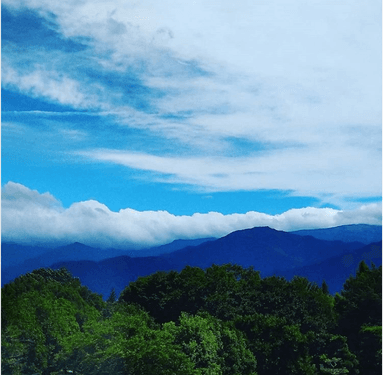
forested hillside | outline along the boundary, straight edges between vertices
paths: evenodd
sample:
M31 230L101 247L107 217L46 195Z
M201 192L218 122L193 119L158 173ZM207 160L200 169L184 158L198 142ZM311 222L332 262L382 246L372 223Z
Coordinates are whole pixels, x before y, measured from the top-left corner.
M83 285L66 270L40 269L19 277L2 288L2 374L138 374L142 375L165 374L227 375L266 374L359 374L370 375L381 373L381 311L382 305L381 282L382 269L361 262L355 276L348 277L340 294L330 295L326 283L319 286L299 276L289 281L280 277L263 277L253 269L230 264L203 269L196 267L186 267L180 272L159 272L130 283L118 298L113 290L106 302Z

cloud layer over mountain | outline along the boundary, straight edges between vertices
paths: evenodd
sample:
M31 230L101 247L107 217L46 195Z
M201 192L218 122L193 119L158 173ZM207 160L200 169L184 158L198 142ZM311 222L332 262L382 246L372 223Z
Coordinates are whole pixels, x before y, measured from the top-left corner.
M2 240L21 243L60 244L79 242L97 247L140 248L163 244L182 238L187 239L223 236L233 231L258 226L268 226L275 229L287 231L302 229L320 228L359 223L381 225L381 204L367 204L353 210L339 210L328 208L318 208L310 207L290 210L278 215L270 215L253 211L243 214L230 214L226 215L216 212L202 214L196 213L190 216L177 216L165 211L137 211L127 208L114 212L102 203L92 200L74 203L68 208L64 208L58 200L49 193L41 193L17 183L9 182L2 188Z

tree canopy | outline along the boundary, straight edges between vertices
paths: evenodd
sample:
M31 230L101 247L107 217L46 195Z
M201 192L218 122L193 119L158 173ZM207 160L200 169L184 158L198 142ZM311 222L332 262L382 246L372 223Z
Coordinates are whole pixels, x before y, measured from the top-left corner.
M334 297L330 295L326 283L319 286L302 277L295 277L290 281L276 276L263 278L253 269L230 264L220 266L214 265L204 270L196 267L186 267L180 272L159 272L130 283L118 298L113 289L107 301L84 286L66 270L39 269L16 279L2 288L2 372L8 374L140 374L231 375L296 374L300 375L335 374L377 374L381 367L381 268L370 267L361 262L355 275L346 280L342 291Z

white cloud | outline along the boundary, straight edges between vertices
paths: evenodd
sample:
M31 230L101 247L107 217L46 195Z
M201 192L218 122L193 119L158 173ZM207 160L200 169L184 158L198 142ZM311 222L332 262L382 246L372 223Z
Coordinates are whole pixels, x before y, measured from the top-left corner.
M2 209L7 210L13 209L19 212L25 209L34 208L46 209L47 208L51 209L53 208L60 211L61 207L60 202L55 199L51 194L47 192L42 194L35 190L32 190L22 185L17 183L10 182L6 184L2 190Z
M140 71L143 79L150 85L166 73L166 78L162 84L164 89L177 87L179 92L173 97L166 97L158 102L161 111L178 108L196 109L216 104L224 92L222 102L237 110L239 105L247 113L261 102L277 109L279 117L290 121L291 132L298 136L304 121L338 124L348 122L369 124L380 120L381 96L380 78L381 74L381 2L377 0L366 4L350 0L317 2L276 0L265 3L244 1L235 3L228 1L209 3L197 1L187 3L173 0L158 2L150 0L132 3L120 0L112 1L51 2L46 0L22 1L6 0L2 3L11 9L31 8L47 18L55 16L54 21L64 38L81 38L92 47L83 60L98 61L106 70L124 72L128 68ZM185 79L185 70L175 70L178 61L194 63L197 67L205 69L212 75L200 79L200 84L190 91L191 80ZM253 87L260 93L256 96L247 91ZM225 92L220 88L223 83L228 83ZM241 87L245 81L249 88Z
M233 231L258 226L267 226L280 230L288 231L302 229L329 227L346 224L361 223L381 225L381 204L368 204L353 210L337 210L329 208L316 208L310 207L290 210L278 215L271 215L252 211L245 214L230 214L226 215L216 212L204 214L196 213L190 216L177 216L165 211L136 211L129 208L114 212L104 205L94 200L75 203L66 209L49 193L41 194L20 184L9 182L2 188L2 240L23 243L55 244L79 241L85 244L102 247L139 248L167 243L180 238L189 239L213 236L218 237L223 236Z
M81 83L74 79L54 71L48 71L44 68L36 69L31 72L22 72L14 69L6 63L2 63L2 87L9 89L15 89L19 91L30 95L33 97L43 97L61 104L71 106L75 108L95 108L98 104L97 96L82 88Z
M35 11L55 24L62 39L81 40L89 48L79 54L33 50L15 53L5 47L2 84L34 96L41 96L66 105L95 110L115 115L116 125L150 130L165 144L171 139L187 146L188 157L172 158L152 155L98 151L88 155L99 161L109 161L133 168L171 175L167 182L184 183L210 190L289 189L298 194L331 196L338 200L352 196L380 196L381 189L381 1L375 0L366 3L356 0L324 1L320 2L273 0L267 2L233 1L208 2L200 0L185 2L177 0L128 2L123 0L101 1L4 0L3 5L16 11ZM134 94L95 78L94 82L84 76L89 67L101 74L121 74L122 81L133 71L148 90L158 90L163 94L145 97L151 107L150 113L134 108L130 100ZM231 150L228 136L271 145L267 154L254 153L252 157L229 157ZM34 64L20 64L19 59L27 53ZM176 117L181 112L189 114L184 118Z
M84 140L85 137L86 139L87 133L84 131L69 129L60 129L59 132L64 137L74 141L80 141Z
M98 150L80 153L84 156L95 160L123 165L131 168L153 172L160 175L159 180L163 182L187 184L210 191L224 191L273 189L277 186L283 190L293 190L297 195L318 197L326 202L339 203L342 197L381 196L381 181L374 172L379 170L381 161L374 153L370 156L369 151L363 150L356 154L354 148L345 146L342 150L324 145L321 151L313 154L313 149L303 148L287 148L270 152L260 152L258 156L238 157L180 157L176 156L170 157L110 150ZM371 159L370 163L366 163L367 159Z

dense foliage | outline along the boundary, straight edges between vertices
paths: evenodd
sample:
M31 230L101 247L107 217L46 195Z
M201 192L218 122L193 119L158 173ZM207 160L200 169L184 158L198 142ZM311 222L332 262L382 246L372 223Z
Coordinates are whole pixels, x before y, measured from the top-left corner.
M2 373L7 374L170 374L222 375L281 374L381 374L381 268L369 267L362 261L356 274L347 280L341 293L331 297L325 283L320 287L304 278L296 277L291 282L279 277L261 278L259 273L251 268L245 269L236 265L213 266L205 270L195 267L187 267L180 272L158 272L129 284L117 299L114 289L106 301L83 286L65 270L39 269L16 279L2 288Z

